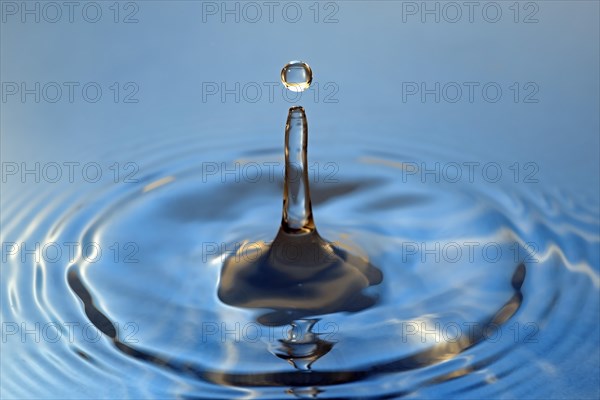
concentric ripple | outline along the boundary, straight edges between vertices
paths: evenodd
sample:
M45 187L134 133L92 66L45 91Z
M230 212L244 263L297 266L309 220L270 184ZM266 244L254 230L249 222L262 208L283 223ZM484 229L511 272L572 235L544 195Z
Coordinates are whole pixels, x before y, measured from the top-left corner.
M438 162L445 158L417 149L402 154L372 148L366 144L341 147L333 156L317 144L311 152L311 186L315 219L324 238L365 258L383 272L383 282L367 289L375 304L362 310L293 317L293 323L264 324L259 317L266 311L236 308L222 303L216 293L225 256L254 257L259 244L273 239L280 222L283 163L280 149L239 142L235 149L223 143L159 142L147 147L132 146L127 158L139 161L140 170L135 183L103 181L92 185L57 184L42 193L35 184L2 200L2 275L3 367L2 397L212 398L373 398L377 397L496 398L543 397L572 386L572 380L598 370L599 298L599 209L566 196L503 185L422 181L408 178L414 161ZM581 389L581 396L595 397L593 380ZM41 247L38 256L21 251L37 246ZM8 242L19 246L19 251L6 247Z

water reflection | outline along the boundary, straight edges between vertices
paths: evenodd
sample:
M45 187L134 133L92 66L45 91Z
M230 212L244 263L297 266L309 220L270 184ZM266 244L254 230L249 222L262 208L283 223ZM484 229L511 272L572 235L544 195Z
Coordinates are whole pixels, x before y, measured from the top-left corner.
M72 193L57 185L57 200L49 204L39 192L28 211L36 217L3 225L3 235L15 242L99 243L103 257L94 262L81 258L53 261L7 253L1 276L6 285L2 307L2 321L26 321L30 330L35 322L76 323L72 342L64 332L62 342L23 343L18 354L11 351L20 334L9 336L1 359L31 361L11 364L2 388L16 394L68 391L76 384L94 388L127 386L128 390L146 390L157 397L281 397L353 398L416 396L495 397L509 389L517 398L527 387L541 393L552 375L571 376L561 365L573 357L592 369L596 343L579 339L598 333L597 212L592 207L553 196L460 185L427 185L399 180L396 169L380 162L365 169L359 157L382 158L381 153L340 149L340 183L310 185L320 235L383 272L381 282L356 292L376 301L358 311L337 306L354 300L333 301L339 294L334 281L308 302L313 308L302 309L290 282L288 290L258 298L251 287L240 286L239 306L220 301L218 291L228 276L221 268L236 252L235 243L270 243L278 227L283 181L246 183L198 180L198 153L206 150L204 143L198 148L162 146L169 155L135 185L83 187ZM473 258L449 262L418 253L407 258L402 246L409 242L424 243L423 250L462 242L494 243L504 256L492 263L478 251ZM227 159L273 160L278 151L258 151L249 144L248 151L229 155L231 149L214 147L215 157ZM116 260L110 246L132 242L139 246L136 263L129 263L124 253ZM175 180L144 192L144 187L171 175ZM98 333L96 341L87 340L82 328ZM326 160L329 154L313 151L314 160ZM251 327L259 336L243 336L244 327ZM527 251L526 244L533 241L539 246L536 252ZM461 337L449 329L457 324L463 329ZM13 203L16 219L26 212ZM531 362L533 354L545 354L545 359ZM56 370L56 356L64 368ZM37 193L23 192L24 199Z

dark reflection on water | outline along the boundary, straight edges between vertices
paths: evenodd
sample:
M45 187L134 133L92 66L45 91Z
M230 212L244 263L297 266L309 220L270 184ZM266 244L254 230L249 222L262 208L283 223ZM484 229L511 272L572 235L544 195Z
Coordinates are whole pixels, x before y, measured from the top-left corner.
M504 323L518 310L522 300L521 286L525 275L525 266L521 264L517 268L512 278L512 285L516 293L489 321L482 321L483 328L478 334L455 343L447 343L438 344L417 354L361 369L330 371L311 371L310 375L302 372L309 370L312 363L333 349L334 343L319 339L311 330L314 321L294 321L290 323L293 334L297 334L299 325L301 338L281 340L276 352L277 357L290 361L293 366L300 371L252 373L242 374L231 373L215 369L205 369L191 363L183 363L165 356L142 351L121 342L117 336L116 329L111 323L109 318L96 307L89 292L74 269L68 273L68 281L71 288L83 302L86 315L103 333L111 339L118 350L128 355L174 371L218 384L250 386L311 386L316 385L327 386L367 379L373 375L402 372L424 367L450 358L479 342L485 338L484 332L487 327ZM438 383L448 379L454 379L458 373L454 372L446 376L437 378L430 383ZM460 372L464 373L480 368L484 365L480 363L478 368L472 366Z
M229 305L247 308L261 308L273 310L258 317L259 322L266 325L276 325L289 324L298 319L308 316L344 312L358 312L374 305L378 297L364 294L363 290L371 285L379 285L382 280L382 272L365 260L327 242L315 231L305 234L290 234L280 230L270 246L258 242L252 247L253 254L237 252L225 260L220 278L218 294L220 300Z

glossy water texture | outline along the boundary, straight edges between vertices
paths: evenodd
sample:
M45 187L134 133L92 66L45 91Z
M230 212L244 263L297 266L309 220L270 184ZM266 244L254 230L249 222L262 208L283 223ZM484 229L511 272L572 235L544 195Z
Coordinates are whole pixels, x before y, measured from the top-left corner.
M598 247L598 208L566 193L547 193L530 186L516 190L514 186L439 182L405 179L406 162L434 162L454 157L416 148L391 151L368 140L334 148L312 140L310 160L320 166L309 175L314 214L321 237L378 267L384 279L364 292L374 303L360 310L323 310L312 316L310 310L275 321L260 321L271 310L230 306L218 298L223 262L235 252L250 259L257 243L270 243L280 227L284 161L280 146L266 147L249 140L237 144L196 142L191 140L132 145L127 156L144 162L138 183L55 184L42 191L35 185L11 198L3 197L3 242L21 243L98 244L103 254L77 252L72 260L50 254L38 258L3 252L2 279L2 320L5 325L2 350L2 396L11 397L209 398L368 398L373 397L500 398L543 397L567 389L574 376L598 369L599 300ZM276 162L272 177L264 167L260 178L248 168L236 178L221 171ZM31 330L39 322L40 339L20 335L21 323ZM215 174L201 160L228 160ZM15 323L20 332L8 336ZM462 256L456 258L456 247L462 247ZM591 398L596 383L589 382Z

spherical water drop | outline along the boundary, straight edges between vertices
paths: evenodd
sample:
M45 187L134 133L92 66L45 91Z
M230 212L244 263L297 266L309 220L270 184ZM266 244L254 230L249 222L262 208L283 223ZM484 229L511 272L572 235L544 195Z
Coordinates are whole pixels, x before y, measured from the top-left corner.
M312 80L312 71L309 65L301 61L291 61L284 66L281 72L281 80L287 89L296 92L302 92L310 87Z

